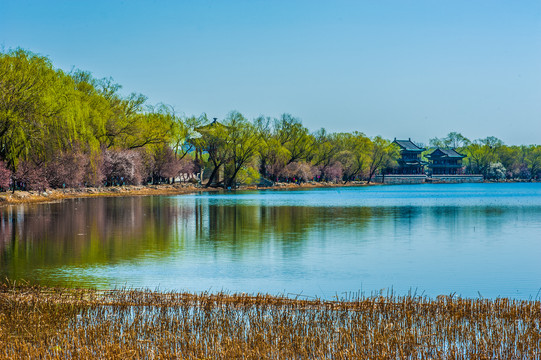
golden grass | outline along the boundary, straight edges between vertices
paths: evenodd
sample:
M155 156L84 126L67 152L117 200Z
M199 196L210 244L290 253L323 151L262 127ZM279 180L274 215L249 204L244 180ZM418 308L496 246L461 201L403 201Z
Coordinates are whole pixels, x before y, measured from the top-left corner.
M263 295L191 294L128 290L109 291L58 289L9 283L0 286L0 357L7 358L77 359L81 358L168 359L184 358L189 359L306 359L310 358L363 359L533 359L541 357L541 303L537 301L471 299L443 296L437 298L384 296L363 297L352 301L301 300Z

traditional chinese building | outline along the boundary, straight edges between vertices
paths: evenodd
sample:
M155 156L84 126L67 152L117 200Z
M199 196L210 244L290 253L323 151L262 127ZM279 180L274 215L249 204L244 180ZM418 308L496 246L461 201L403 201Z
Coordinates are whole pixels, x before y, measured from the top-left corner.
M390 173L400 175L411 175L424 174L424 167L427 163L421 160L421 153L427 149L418 146L411 141L411 139L405 140L397 140L395 137L393 143L398 145L400 149L400 157L398 160L398 167L393 169Z
M463 174L463 170L462 159L467 156L459 153L453 149L444 149L438 148L426 156L429 161L428 166L428 170L429 174L434 175L459 175Z

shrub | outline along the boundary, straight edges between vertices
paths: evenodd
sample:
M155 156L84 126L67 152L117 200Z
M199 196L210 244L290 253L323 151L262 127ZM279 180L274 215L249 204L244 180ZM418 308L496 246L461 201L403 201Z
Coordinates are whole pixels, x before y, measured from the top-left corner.
M45 172L43 168L32 163L27 161L22 161L24 162L19 163L18 169L15 173L15 178L16 184L20 189L25 190L35 190L44 191L49 185L45 175Z
M531 177L531 173L527 166L523 165L522 164L519 168L516 176L521 179L530 179Z
M45 172L47 180L50 186L54 188L69 187L79 187L83 185L86 167L89 161L88 156L79 152L69 152L60 155L47 165Z
M277 180L278 175L279 176L283 176L285 169L286 166L283 160L275 160L265 165L265 172L273 178Z
M175 154L171 148L167 146L163 146L163 147L156 151L154 155L154 164L152 174L153 182L159 182L163 178L173 178L177 176L180 172L182 166L180 160L177 159Z
M281 175L287 178L300 179L298 180L307 181L312 180L315 176L319 175L319 170L310 164L305 162L293 162L289 164L282 170Z
M98 187L103 185L106 179L104 172L104 157L101 153L88 157L88 161L85 165L84 176L84 184L87 186L91 186Z
M336 181L342 178L343 174L343 168L341 164L342 163L336 162L331 165L323 168L321 172L321 175L325 180L330 181Z
M197 172L198 168L195 163L192 159L184 158L180 160L179 159L180 165L180 169L179 173L193 174L193 173Z
M142 149L141 151L140 149L141 167L141 176L144 183L147 183L152 181L153 174L155 165L154 155L148 151L144 149Z
M11 182L11 171L6 167L4 162L0 160L0 192L1 190L5 191L8 190Z
M176 178L182 173L192 174L196 168L193 160L186 157L182 159L178 159L172 149L166 145L156 151L152 155L147 153L143 153L143 160L145 176L152 179L152 183L160 183L165 179Z
M142 167L140 153L134 150L105 150L103 157L103 163L102 170L108 185L119 185L126 184L137 185L141 183L142 178L141 173Z
M257 184L260 180L261 176L259 172L253 167L248 167L246 168L242 168L238 173L236 178L238 183L249 185Z
M490 179L500 180L501 179L505 179L506 175L506 170L504 166L499 162L495 162L497 163L490 163L489 167L487 171L487 177Z

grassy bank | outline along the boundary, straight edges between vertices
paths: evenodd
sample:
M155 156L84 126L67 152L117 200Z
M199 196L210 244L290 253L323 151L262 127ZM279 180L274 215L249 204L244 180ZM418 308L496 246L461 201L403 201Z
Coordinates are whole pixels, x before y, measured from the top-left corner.
M282 297L215 294L162 293L146 291L105 291L58 289L5 284L0 287L0 356L6 358L151 358L223 359L238 358L254 359L323 358L346 359L359 358L382 359L480 359L509 358L531 359L541 357L541 303L537 301L466 299L451 297L428 298L381 296L344 301L296 300Z

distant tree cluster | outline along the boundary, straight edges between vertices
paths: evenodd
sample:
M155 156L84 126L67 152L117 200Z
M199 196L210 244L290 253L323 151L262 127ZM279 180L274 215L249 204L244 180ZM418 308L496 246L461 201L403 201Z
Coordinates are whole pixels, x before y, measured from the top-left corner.
M120 94L121 87L109 78L95 80L90 73L78 70L66 73L53 67L48 58L20 49L0 54L0 190L16 189L37 190L52 188L138 184L171 182L181 174L205 173L205 186L233 187L239 183L254 183L262 180L291 182L372 180L379 171L397 165L398 150L390 141L377 136L371 138L360 132L344 133L329 133L322 129L311 133L296 117L286 114L276 119L261 117L251 121L238 112L231 112L222 122L210 121L204 114L199 117L180 117L167 105L150 106L144 95L133 93L125 97ZM457 149L469 156L465 162L467 172L480 173L490 179L539 179L541 175L541 146L507 146L494 137L472 141L455 132L442 139L432 139L430 145Z
M444 138L434 138L430 140L430 145L434 147L453 148L467 156L464 162L466 172L474 174L482 174L486 179L499 180L507 179L511 180L516 179L528 180L541 179L541 145L532 145L510 146L505 145L502 140L494 137L489 137L472 141L457 132L451 132Z

